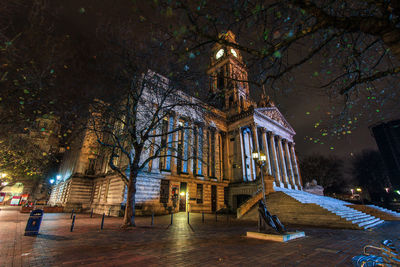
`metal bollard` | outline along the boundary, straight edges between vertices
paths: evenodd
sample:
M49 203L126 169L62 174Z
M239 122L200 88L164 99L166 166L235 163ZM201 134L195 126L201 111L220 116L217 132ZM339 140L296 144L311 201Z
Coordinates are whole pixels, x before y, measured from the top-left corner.
M190 214L188 210L187 215L187 221L189 225L190 223Z
M93 214L93 207L91 210L90 218L92 218Z
M154 224L154 212L152 212L151 222L151 226L155 225Z
M71 213L71 217L70 217L72 220L74 213L74 209L72 209Z
M203 224L205 220L204 219L204 212L202 212L202 222Z
M173 222L173 213L171 213L171 223L170 223L172 226Z
M105 213L103 213L101 224L101 230L103 230L104 223Z
M110 216L111 210L111 206L109 209L108 216L109 218Z
M76 216L74 215L72 219L72 224L71 225L70 232L73 232L74 227L75 219Z

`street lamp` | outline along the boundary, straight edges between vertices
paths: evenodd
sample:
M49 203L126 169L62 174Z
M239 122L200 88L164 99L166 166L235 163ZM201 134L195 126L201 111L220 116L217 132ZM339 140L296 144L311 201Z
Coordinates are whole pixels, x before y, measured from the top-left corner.
M261 178L262 186L263 200L266 207L265 187L263 173L263 166L265 166L266 162L266 155L261 152L261 153L254 151L252 154L252 158L254 159L256 163L260 168Z

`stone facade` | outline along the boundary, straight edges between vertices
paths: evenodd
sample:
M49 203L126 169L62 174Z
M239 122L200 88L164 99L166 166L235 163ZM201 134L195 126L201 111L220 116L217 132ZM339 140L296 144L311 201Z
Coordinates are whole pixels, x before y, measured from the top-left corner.
M262 170L265 179L266 193L274 192L274 186L302 190L302 184L295 151L293 138L295 132L279 111L269 99L264 97L258 105L250 99L247 78L247 71L239 51L231 47L216 44L212 50L211 64L207 72L210 77L210 94L222 96L206 115L208 124L192 122L191 129L186 132L172 134L172 140L182 140L183 148L189 156L186 161L171 157L165 157L151 161L148 169L140 173L137 179L136 208L138 214L161 214L180 211L203 212L211 213L224 208L235 210L250 197L261 191L260 175ZM89 132L85 132L70 152L66 154L60 172L63 178L53 189L49 204L54 205L61 205L67 208L93 209L94 213L104 213L119 216L126 200L126 187L117 174L113 173L107 165L107 156L96 143L95 136ZM261 169L252 158L252 152L264 152L268 161ZM176 112L168 121L168 127L175 129L177 123L185 123L184 116ZM233 33L229 32L223 35L231 42L236 42ZM195 160L196 157L202 157L203 161ZM200 100L192 98L194 102Z

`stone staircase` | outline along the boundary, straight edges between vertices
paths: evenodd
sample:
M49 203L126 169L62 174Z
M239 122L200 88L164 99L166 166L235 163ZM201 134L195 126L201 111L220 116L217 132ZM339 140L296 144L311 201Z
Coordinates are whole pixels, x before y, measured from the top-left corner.
M400 213L390 210L374 205L357 205L353 204L351 205L347 205L350 207L357 210L368 214L386 221L400 221Z
M384 208L379 206L373 205L366 205L368 206L382 211L386 213L388 213L395 217L399 217L400 219L400 213L395 211Z
M350 203L332 198L312 194L302 191L275 187L275 192L267 195L267 205L271 214L277 215L282 222L292 224L319 226L337 228L362 229L366 229L374 227L384 222L380 219L349 207ZM258 205L254 205L247 209L247 213L244 209L240 210L241 216L240 218L244 220L257 220L258 216ZM252 198L261 198L257 193L237 210L252 202Z

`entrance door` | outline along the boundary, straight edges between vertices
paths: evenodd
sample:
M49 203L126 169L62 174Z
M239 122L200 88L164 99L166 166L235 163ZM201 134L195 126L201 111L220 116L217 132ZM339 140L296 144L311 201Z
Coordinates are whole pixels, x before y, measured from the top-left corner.
M216 212L217 206L217 192L216 187L217 186L213 185L211 187L211 202L212 212Z
M180 185L180 192L179 211L186 211L186 207L187 191L187 183L185 182L181 182Z

